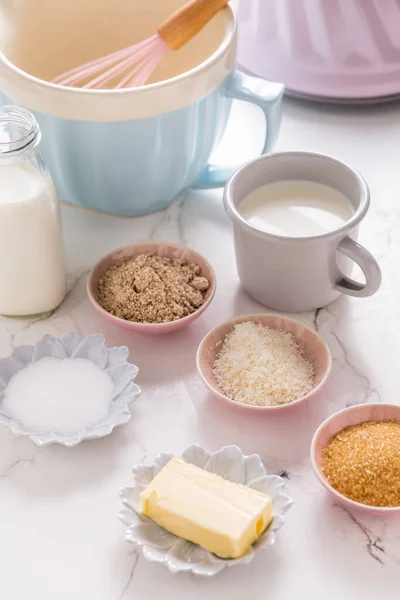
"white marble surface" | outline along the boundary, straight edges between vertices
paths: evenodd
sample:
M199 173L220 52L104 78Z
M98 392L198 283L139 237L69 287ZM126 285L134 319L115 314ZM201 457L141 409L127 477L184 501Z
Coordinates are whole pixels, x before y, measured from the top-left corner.
M74 330L80 333L104 332L109 345L129 345L132 361L140 367L138 382L143 389L129 424L116 430L110 437L85 443L73 449L54 446L40 449L0 428L0 597L9 600L63 600L91 598L99 600L175 598L237 600L247 597L263 600L291 600L298 598L333 600L392 600L398 596L400 577L400 523L349 513L334 505L313 476L307 454L312 433L327 413L357 402L399 402L399 373L400 221L399 189L400 105L354 109L312 107L287 101L279 149L308 149L334 154L361 170L372 187L372 208L362 228L361 239L380 261L384 276L383 288L375 297L364 300L342 299L317 314L303 314L298 317L316 326L328 342L334 357L334 367L324 403L281 417L248 416L216 403L206 392L195 371L195 351L203 335L215 324L234 315L263 310L240 289L234 263L230 224L221 204L221 191L184 193L167 211L138 219L118 219L65 208L63 216L71 282L70 292L60 309L46 321L0 320L0 355L7 355L14 345L36 342L45 333L60 335ZM229 570L209 581L187 575L172 576L164 569L138 558L123 539L124 528L117 518L120 488L130 483L130 466L141 461L150 461L160 451L180 452L194 441L214 450L233 442L248 453L259 452L269 471L288 476L288 490L296 501L274 547L258 556L250 566ZM206 256L217 270L218 290L213 306L190 329L159 339L136 336L113 328L94 313L85 295L86 273L98 258L119 245L151 238L188 243ZM222 155L240 160L253 156L261 142L261 116L249 107L238 105Z

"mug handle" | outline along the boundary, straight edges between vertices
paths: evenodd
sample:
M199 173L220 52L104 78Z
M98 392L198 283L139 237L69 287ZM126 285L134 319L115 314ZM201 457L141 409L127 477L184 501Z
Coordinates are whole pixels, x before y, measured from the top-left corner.
M337 250L358 264L365 276L366 283L362 284L354 280L343 275L342 279L335 286L341 293L357 297L366 297L371 296L377 292L382 282L382 275L380 267L375 259L366 249L351 238L347 236L341 240L337 247Z
M226 97L249 102L261 108L265 116L267 127L266 135L262 155L270 152L277 140L279 133L281 123L282 103L282 99L285 88L283 84L273 82L269 82L263 79L251 76L235 69L228 79L226 87L224 92ZM220 187L224 186L237 169L237 166L223 166L215 165L208 163L199 178L191 187L204 189Z

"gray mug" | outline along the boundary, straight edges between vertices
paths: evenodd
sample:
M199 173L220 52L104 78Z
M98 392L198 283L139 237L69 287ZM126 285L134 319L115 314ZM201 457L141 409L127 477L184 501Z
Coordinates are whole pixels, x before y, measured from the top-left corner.
M366 297L375 294L380 286L382 277L378 263L368 251L357 243L358 229L369 208L370 196L368 187L364 179L353 169L339 160L320 154L304 152L286 152L264 156L245 165L236 172L225 187L224 196L225 210L233 223L236 260L239 277L245 290L257 301L272 309L289 312L300 312L318 309L335 300L341 293L356 297ZM269 233L259 229L245 220L238 211L240 204L249 193L266 184L288 180L305 180L327 185L344 194L352 204L354 211L350 219L337 229L317 235L298 237L291 237ZM364 274L366 282L361 284L349 277L348 258L358 264Z

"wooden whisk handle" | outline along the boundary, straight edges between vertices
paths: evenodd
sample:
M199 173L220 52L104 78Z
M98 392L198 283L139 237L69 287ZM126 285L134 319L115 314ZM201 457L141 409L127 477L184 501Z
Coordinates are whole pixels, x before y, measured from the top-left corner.
M171 50L178 50L193 38L197 33L201 31L214 16L223 8L228 5L229 0L191 0L162 23L158 29L158 34L164 41Z

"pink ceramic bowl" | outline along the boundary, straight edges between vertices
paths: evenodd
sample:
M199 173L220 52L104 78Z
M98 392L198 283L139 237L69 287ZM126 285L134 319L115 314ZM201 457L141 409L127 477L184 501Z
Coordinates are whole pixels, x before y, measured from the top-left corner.
M317 333L302 323L278 314L258 314L254 315L245 315L223 323L210 331L201 342L197 352L197 369L201 378L208 389L218 398L234 406L250 411L274 412L281 411L286 411L318 395L326 382L330 373L332 362L330 352L325 342ZM213 365L225 337L233 328L235 324L249 321L260 323L271 328L283 330L292 334L303 351L305 357L314 365L314 388L310 393L296 401L285 405L260 407L247 405L236 402L222 392L213 374Z
M120 248L102 258L95 266L89 275L87 285L87 291L90 301L98 312L112 323L127 330L147 334L161 334L174 332L185 327L197 319L209 306L215 294L216 288L216 279L215 274L211 266L200 254L188 247L168 242L151 242L139 243ZM98 282L110 266L119 261L140 255L144 253L152 253L163 257L184 259L200 266L202 275L209 280L210 286L207 291L203 305L196 311L190 315L178 320L159 324L133 322L114 316L102 308L98 301Z
M311 445L311 460L313 469L317 477L321 483L337 502L349 509L354 509L371 514L382 515L393 513L400 515L400 507L374 507L356 502L344 496L333 488L329 483L322 471L322 451L332 437L341 430L346 427L371 420L395 420L400 421L400 406L384 404L364 404L354 406L341 411L335 414L322 423L315 433Z

